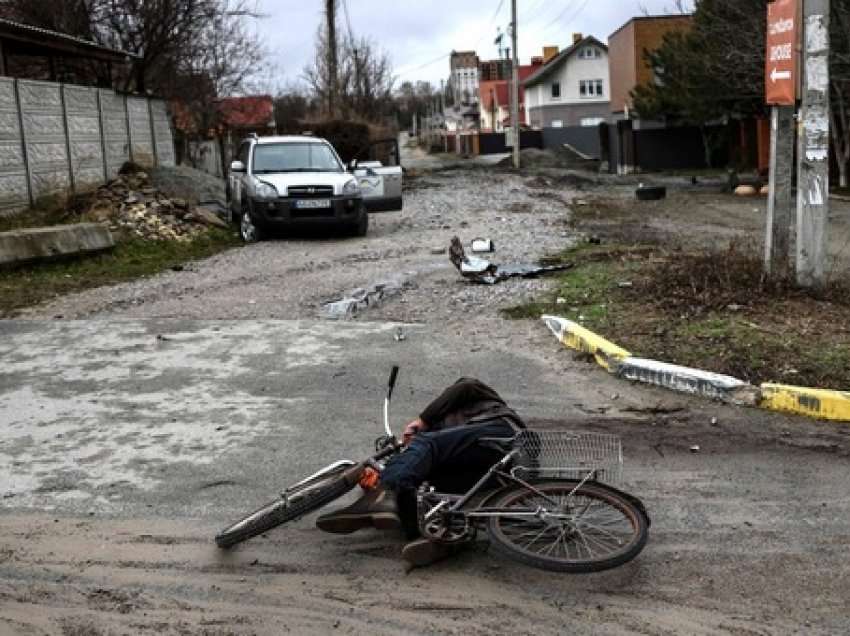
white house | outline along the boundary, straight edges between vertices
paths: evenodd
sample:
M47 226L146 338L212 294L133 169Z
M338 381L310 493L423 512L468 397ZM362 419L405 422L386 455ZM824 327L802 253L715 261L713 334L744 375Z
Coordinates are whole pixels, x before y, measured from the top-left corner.
M610 119L610 84L607 46L592 36L586 37L576 34L572 45L550 60L524 81L526 99L526 124L536 128L579 126L595 126Z

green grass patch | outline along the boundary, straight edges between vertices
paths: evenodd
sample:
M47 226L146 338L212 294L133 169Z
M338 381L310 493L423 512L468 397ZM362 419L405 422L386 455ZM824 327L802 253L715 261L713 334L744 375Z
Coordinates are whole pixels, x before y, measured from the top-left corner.
M206 258L240 243L233 231L215 228L206 232L191 242L151 241L134 238L120 241L113 250L95 255L85 256L73 259L29 265L0 271L0 317L12 317L17 310L37 304L65 294L153 275L191 261Z
M656 247L590 246L565 251L553 257L556 262L575 262L577 267L555 277L549 292L532 302L503 310L503 316L513 319L538 319L544 313L570 318L640 356L728 374L757 384L768 381L850 391L850 294L845 286L828 289L814 297L785 281L762 280L758 255L734 248L722 253L677 253L665 256Z

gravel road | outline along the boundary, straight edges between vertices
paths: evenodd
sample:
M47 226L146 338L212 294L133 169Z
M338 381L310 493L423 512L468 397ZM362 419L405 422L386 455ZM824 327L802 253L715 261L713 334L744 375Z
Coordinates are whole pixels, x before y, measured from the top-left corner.
M515 280L490 288L461 281L444 253L452 236L493 238L496 262L530 261L575 241L565 222L577 189L473 166L465 170L427 172L411 183L402 213L376 214L367 239L299 236L238 248L172 273L62 298L26 311L20 321L0 323L0 414L6 435L0 444L0 634L276 634L280 633L615 634L835 634L850 630L846 609L849 498L845 496L850 441L847 428L723 406L622 383L563 350L537 321L504 321L496 310L522 301L546 287L546 280ZM361 454L374 435L375 393L392 361L404 366L395 412L405 419L439 388L463 373L488 379L535 427L601 429L621 435L626 455L626 487L644 499L653 518L650 542L638 560L611 572L586 576L558 576L519 566L478 548L434 567L405 574L399 559L401 538L370 531L347 538L321 535L309 517L222 555L210 542L213 532L319 461ZM382 281L401 287L401 293L347 322L324 319L323 304ZM392 338L399 324L408 336L402 343Z

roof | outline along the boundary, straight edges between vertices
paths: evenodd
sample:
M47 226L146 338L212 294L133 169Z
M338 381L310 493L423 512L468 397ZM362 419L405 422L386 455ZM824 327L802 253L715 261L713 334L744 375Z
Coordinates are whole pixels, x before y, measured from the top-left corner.
M522 83L526 86L534 85L548 76L580 48L591 43L607 52L608 48L606 45L593 36L587 36L562 51L537 70Z
M676 20L690 20L693 18L693 14L686 14L665 14L659 15L637 16L632 18L626 22L617 29L609 36L609 40L618 33L634 22L643 21L653 21Z
M66 34L9 20L4 18L0 18L0 39L14 40L44 48L59 50L70 53L115 61L124 61L129 58L137 58L137 55L98 44L92 41Z
M510 86L511 80L505 80L485 80L480 82L482 106L489 110L492 108L491 96L495 96L497 105L510 105ZM524 90L523 86L526 79L534 73L540 66L535 65L519 65L518 72L520 83L519 98L520 104L524 103Z
M270 136L258 137L256 141L261 145L285 143L327 143L326 139L309 135L286 135L284 136Z
M232 128L263 128L275 126L274 113L274 105L273 98L269 95L221 98L218 102L218 110L225 126Z

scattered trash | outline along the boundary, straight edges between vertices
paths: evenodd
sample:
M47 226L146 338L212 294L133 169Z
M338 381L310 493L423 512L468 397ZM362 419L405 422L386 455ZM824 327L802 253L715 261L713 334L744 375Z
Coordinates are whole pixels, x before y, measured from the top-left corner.
M716 417L712 417L710 422L712 426L717 426L718 424L718 420Z
M734 190L734 195L743 197L754 196L759 192L754 186L750 185L739 185Z
M700 451L701 450L699 445L694 445L690 447L690 452L693 453L699 453Z
M396 330L394 337L396 341L401 342L406 340L406 336L404 332L403 331L402 327L398 326Z
M729 304L728 306L727 304L727 309L733 312L738 312L745 308L741 305L737 304Z
M623 288L629 288L633 287L633 282L631 281L623 281L618 283L618 287Z
M492 285L513 277L532 278L545 273L569 270L574 264L566 264L547 266L529 264L497 265L479 257L466 255L462 244L459 238L454 236L449 251L450 260L463 277L478 283Z
M438 247L436 248L432 248L429 252L433 255L442 255L446 253L447 249L444 247Z
M479 238L471 240L470 248L473 253L491 253L495 252L495 246L493 241L489 239Z
M560 305L565 304L567 303L567 299L563 297L558 297L556 300L556 304Z

